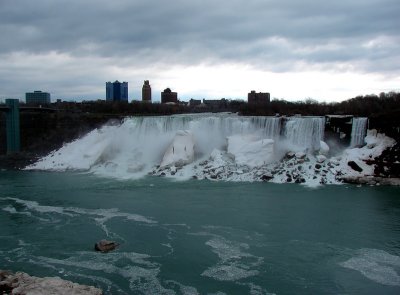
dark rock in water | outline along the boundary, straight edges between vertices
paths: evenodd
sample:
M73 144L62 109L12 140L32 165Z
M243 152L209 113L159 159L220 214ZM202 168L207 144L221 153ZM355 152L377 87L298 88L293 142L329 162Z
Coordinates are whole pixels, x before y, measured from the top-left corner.
M263 174L265 175L263 175L259 178L263 181L268 181L274 178L272 177L274 176Z
M120 245L114 241L102 240L95 244L95 249L96 251L105 252L103 253L111 251L115 249Z
M354 170L358 172L362 172L363 170L357 163L353 161L349 161L348 164L348 166L352 168Z
M315 163L315 167L316 169L320 169L322 166L321 165L317 163L316 165Z
M296 183L305 183L306 181L304 178L300 177L296 179L295 182Z

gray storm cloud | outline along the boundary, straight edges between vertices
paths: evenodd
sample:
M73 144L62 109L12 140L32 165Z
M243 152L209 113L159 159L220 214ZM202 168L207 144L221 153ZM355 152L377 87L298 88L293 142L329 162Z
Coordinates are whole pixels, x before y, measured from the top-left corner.
M46 80L46 73L40 78L40 72L52 73L56 82L67 84L72 71L76 79L97 72L96 76L86 78L95 82L107 78L106 72L99 75L94 66L123 68L128 65L132 67L144 68L150 65L161 68L171 64L185 66L200 64L239 63L274 72L302 71L301 67L316 67L334 70L337 64L349 64L355 71L398 76L400 67L399 0L336 1L331 3L307 0L303 1L288 0L280 1L251 0L213 1L209 0L197 1L161 1L133 1L71 0L67 1L37 0L2 0L0 4L0 34L2 38L0 56L4 61L0 70L0 95L6 95L11 76L25 79L26 73L36 72L36 80ZM66 59L62 63L52 58L66 55ZM40 64L40 56L47 56L44 66ZM49 61L65 68L50 67ZM17 55L22 61L14 61ZM23 64L24 59L29 63Z

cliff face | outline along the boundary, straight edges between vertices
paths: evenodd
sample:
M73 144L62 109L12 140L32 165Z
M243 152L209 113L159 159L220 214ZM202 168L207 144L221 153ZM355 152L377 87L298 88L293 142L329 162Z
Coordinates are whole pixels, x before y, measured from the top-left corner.
M6 151L7 147L6 142L5 115L0 113L0 168L7 168L16 169L21 168L32 162L38 158L47 154L51 151L60 148L64 143L69 142L110 121L115 121L119 122L123 118L118 115L111 115L83 113L78 113L60 112L52 113L20 112L21 144L21 153L10 155L6 155Z

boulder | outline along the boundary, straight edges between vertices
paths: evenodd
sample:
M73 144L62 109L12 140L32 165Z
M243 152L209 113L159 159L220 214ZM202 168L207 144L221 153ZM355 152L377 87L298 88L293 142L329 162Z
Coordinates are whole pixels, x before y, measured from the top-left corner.
M322 163L326 161L327 157L326 159L326 156L322 155L318 155L317 154L316 159L318 163Z
M98 251L105 253L111 251L115 249L119 246L119 244L113 241L105 240L103 239L95 244L95 250Z
M347 163L349 167L350 167L354 170L358 172L362 172L364 170L354 161L350 161Z
M286 153L286 158L291 159L295 156L295 153L290 151Z
M272 175L264 174L259 178L263 181L268 181L274 178L273 177Z
M296 158L299 159L305 159L306 155L306 153L302 152L296 152L295 155Z
M320 145L319 154L321 155L325 155L326 157L329 153L330 148L329 147L324 141L320 141Z
M56 277L46 277L42 278L31 276L22 272L18 272L14 273L6 271L0 270L0 294L38 294L45 295L62 294L85 295L99 295L103 294L102 290L92 286L82 285Z

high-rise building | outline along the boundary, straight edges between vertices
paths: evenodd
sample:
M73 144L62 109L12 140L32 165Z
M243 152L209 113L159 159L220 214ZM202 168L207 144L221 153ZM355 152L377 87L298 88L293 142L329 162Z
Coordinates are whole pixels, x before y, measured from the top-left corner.
M251 104L269 103L270 101L270 93L261 93L263 92L256 93L254 90L249 93L248 94L248 103Z
M39 91L33 91L35 92L30 92L26 93L26 104L35 105L50 104L51 102L50 93Z
M149 80L145 80L142 89L142 101L149 102L153 101L152 100L151 93L151 87L149 83Z
M161 91L161 103L178 103L177 94L177 92L172 92L170 88L166 88L162 93Z
M119 82L118 80L114 82L106 82L106 101L128 101L128 82Z

